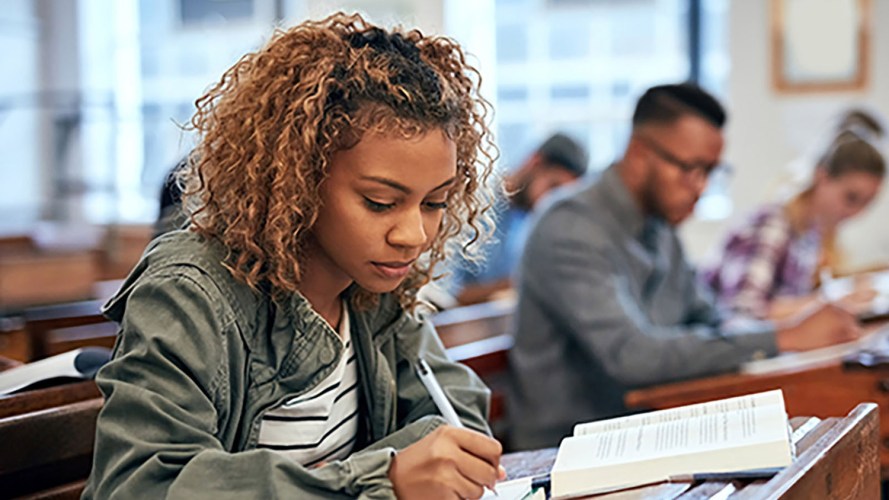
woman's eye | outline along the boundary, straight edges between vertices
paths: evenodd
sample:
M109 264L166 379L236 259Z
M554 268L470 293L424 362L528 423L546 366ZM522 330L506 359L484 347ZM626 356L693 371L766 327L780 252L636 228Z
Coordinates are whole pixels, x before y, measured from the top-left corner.
M425 205L427 209L434 210L443 210L447 208L448 204L446 201L438 202L437 202L428 201L423 204Z
M393 203L384 203L378 202L364 196L365 205L372 211L377 212L383 212L390 209L396 205Z

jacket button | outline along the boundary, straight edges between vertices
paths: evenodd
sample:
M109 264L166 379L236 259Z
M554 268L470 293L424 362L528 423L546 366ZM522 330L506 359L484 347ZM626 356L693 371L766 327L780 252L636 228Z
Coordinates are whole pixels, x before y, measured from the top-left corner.
M334 351L331 346L325 345L322 349L320 353L321 361L325 364L331 363L334 359L335 355Z

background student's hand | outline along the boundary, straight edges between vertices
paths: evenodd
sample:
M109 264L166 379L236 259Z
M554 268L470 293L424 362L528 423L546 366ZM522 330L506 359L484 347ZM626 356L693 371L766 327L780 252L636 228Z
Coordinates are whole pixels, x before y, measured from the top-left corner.
M399 499L428 498L461 498L476 499L483 495L485 486L493 487L497 480L505 478L505 472L499 465L502 447L498 441L476 431L448 426L441 426L431 433L398 453L393 459L388 475L393 484L396 495Z
M843 308L829 303L823 303L801 313L796 317L779 327L776 337L777 345L780 351L802 351L855 340L861 336L861 329L855 317Z
M873 287L870 279L856 279L853 290L839 299L836 304L853 314L858 314L866 312L871 309L872 304L878 293Z

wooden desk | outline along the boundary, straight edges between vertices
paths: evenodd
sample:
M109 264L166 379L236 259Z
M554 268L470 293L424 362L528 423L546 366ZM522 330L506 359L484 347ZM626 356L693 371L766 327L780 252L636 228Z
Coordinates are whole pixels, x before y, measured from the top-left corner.
M81 382L68 383L39 389L29 390L6 396L0 396L0 419L18 415L25 414L67 405L78 402L102 397L94 380L86 380Z
M516 302L513 298L460 307L441 312L431 317L432 322L445 347L448 348L497 336L507 334L514 314Z
M889 415L889 365L882 364L867 368L844 365L842 353L813 362L805 359L785 358L791 361L770 371L754 374L728 374L652 387L628 392L625 397L625 404L632 409L663 409L711 400L781 388L784 392L788 413L793 416L810 415L824 418L829 416L846 414L862 401L874 401L885 415ZM884 477L889 477L889 417L884 417L880 430L880 460Z
M880 495L880 479L878 453L878 431L879 425L877 404L863 403L854 408L846 417L825 419L807 433L798 444L798 455L793 464L769 480L743 481L710 481L694 483L662 483L594 497L598 499L616 500L641 499L694 499L715 498L750 499L771 498L794 499L828 498L849 499L878 499ZM557 449L551 448L536 451L507 454L500 460L511 478L548 474L555 460ZM798 417L790 421L795 430L809 419Z

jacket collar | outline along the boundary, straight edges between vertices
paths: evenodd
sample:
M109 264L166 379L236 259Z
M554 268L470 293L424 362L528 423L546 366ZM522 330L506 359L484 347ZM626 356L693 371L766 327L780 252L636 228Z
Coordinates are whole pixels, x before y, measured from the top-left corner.
M610 212L616 223L635 239L641 241L645 235L646 230L657 232L663 224L662 218L651 215L646 215L638 205L618 173L618 164L612 164L602 175L596 189L599 191L599 195L605 200L605 208Z

